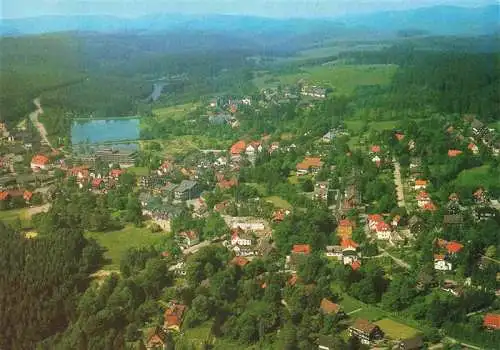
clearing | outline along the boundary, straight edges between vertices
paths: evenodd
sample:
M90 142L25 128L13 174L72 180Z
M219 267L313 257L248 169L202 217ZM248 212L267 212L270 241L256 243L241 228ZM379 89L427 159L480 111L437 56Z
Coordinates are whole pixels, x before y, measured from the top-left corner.
M419 334L419 331L413 328L395 321L387 318L386 318L379 321L375 322L385 334L389 338L394 340L411 338Z
M489 165L485 165L478 167L464 170L460 172L455 181L457 186L470 187L474 187L483 186L487 189L494 187L498 187L498 179L493 176L489 173L490 167Z
M289 202L282 198L278 196L270 196L263 198L268 202L270 202L274 204L274 206L279 208L286 209L291 209L292 207L292 206Z
M194 111L198 106L199 108L199 103L185 103L187 104L176 105L168 107L153 109L153 114L160 119L164 119L181 120L185 118L189 112Z
M149 169L146 167L129 167L128 169L127 167L127 172L131 173L137 176L145 176L149 175Z
M108 250L104 254L105 259L108 260L103 269L118 269L120 264L121 258L128 249L134 247L145 247L153 245L161 240L165 233L152 233L148 227L136 227L133 225L128 225L121 230L105 232L86 232L86 237L96 239L101 246Z

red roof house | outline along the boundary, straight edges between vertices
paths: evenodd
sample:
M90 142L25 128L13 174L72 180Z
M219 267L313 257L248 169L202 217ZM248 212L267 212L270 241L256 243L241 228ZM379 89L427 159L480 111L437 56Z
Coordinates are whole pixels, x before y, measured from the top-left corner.
M341 310L341 306L338 304L334 303L326 298L323 298L321 301L320 306L320 310L325 314L334 315L340 312Z
M120 177L119 176L125 173L125 170L119 169L112 169L110 173L110 176L116 179Z
M349 238L343 238L341 241L341 245L342 249L355 249L359 247L359 244L357 243L353 240Z
M230 151L231 154L234 155L239 155L244 152L246 148L246 144L245 141L241 140L231 146Z
M361 267L361 262L358 260L355 261L350 264L352 270L355 271L360 269Z
M31 167L33 170L46 169L49 163L49 158L44 155L42 155L38 154L33 157L31 161Z
M405 137L405 135L401 133L396 133L395 136L398 141L402 141Z
M188 306L180 304L174 303L169 307L165 310L164 317L164 329L171 329L179 331L182 323L183 316L187 307Z
M449 254L455 254L461 251L464 247L461 243L455 241L451 241L447 243L446 248Z
M448 149L448 156L451 157L455 157L463 153L462 151L454 149L450 149L449 151Z
M500 314L495 314L489 313L485 315L483 319L483 326L491 330L500 330Z
M378 145L372 145L371 148L371 152L374 153L379 153L381 151L381 147Z
M242 267L246 266L249 262L249 260L244 257L240 256L236 256L231 260L231 264L241 267Z
M23 199L28 202L32 199L33 195L33 193L29 191L24 191L23 195Z
M0 201L4 201L8 200L10 196L8 192L6 191L1 191L0 194Z
M311 252L311 246L308 244L295 244L292 249L292 253L297 254L310 254Z

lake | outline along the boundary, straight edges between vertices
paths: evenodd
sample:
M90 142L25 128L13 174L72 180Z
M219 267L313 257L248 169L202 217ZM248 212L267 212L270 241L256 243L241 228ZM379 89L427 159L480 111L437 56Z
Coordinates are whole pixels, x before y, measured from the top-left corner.
M106 119L75 120L72 125L71 130L71 141L73 145L85 143L95 144L109 142L126 141L138 140L140 136L140 118L126 118Z

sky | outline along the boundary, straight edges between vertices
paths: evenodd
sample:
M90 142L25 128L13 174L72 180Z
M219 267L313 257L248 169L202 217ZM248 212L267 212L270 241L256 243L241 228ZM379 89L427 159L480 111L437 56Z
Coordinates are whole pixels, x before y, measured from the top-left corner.
M351 14L391 10L400 10L431 6L439 4L473 7L494 3L500 0L0 0L0 18L13 18L32 17L44 15L55 15L104 14L122 17L137 17L142 15L158 13L215 14L228 14L251 15L270 17L333 17Z

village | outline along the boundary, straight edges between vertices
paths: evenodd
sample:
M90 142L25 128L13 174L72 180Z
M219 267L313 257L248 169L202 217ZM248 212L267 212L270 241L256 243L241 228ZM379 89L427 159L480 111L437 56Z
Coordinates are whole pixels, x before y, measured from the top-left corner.
M132 172L138 154L109 148L97 150L92 156L76 157L63 149L56 149L40 140L37 130L12 128L0 123L2 153L0 157L0 210L5 211L31 207L34 213L48 210L60 181L73 181L80 190L103 196L120 185L120 179L125 173L134 177L133 191L140 205L145 224L171 235L182 254L175 254L167 249L161 255L169 261L169 269L182 282L190 257L209 245L224 246L232 257L228 263L242 270L254 260L266 258L286 245L290 249L280 257L278 274L285 275L289 289L302 282L297 273L305 257L319 252L311 242L292 239L277 246L276 231L289 220L294 220L317 207L325 209L335 221L320 255L331 264L344 266L355 273L368 261L377 261L388 270L413 270L417 268L416 246L421 249L423 231L433 230L437 233L428 247L428 262L434 271L419 272L415 290L436 289L459 298L467 288L488 289L498 284L500 274L485 287L464 275L463 252L469 249L467 240L448 239L449 235L464 226L489 220L499 220L499 200L480 184L469 193L444 192L431 181L428 167L433 165L421 156L423 144L403 127L363 137L356 147L348 147L352 131L340 121L324 134L311 130L291 138L264 134L257 138L241 137L227 149L201 150L185 159L165 157L160 166L140 175ZM241 126L240 113L254 113L258 109L300 100L299 108L312 109L327 96L327 88L303 85L278 91L271 89L262 91L261 100L244 97L237 99L219 97L209 102L209 124L216 125L227 124L236 130ZM349 336L358 338L362 344L407 350L424 348L424 338L419 334L403 338L394 333L394 320L382 319L374 322L358 316L362 308L346 311L342 303L323 298L317 312L336 317L348 325ZM454 125L442 125L441 135L455 146L438 157L450 162L464 157L497 159L500 151L497 134L472 116L465 116ZM149 350L166 346L168 332L183 333L183 318L188 306L171 299L164 312L164 324L156 326L144 342ZM195 220L213 220L220 224L211 236L194 228L176 231L173 222L186 212ZM277 185L282 179L278 173L261 173L270 162L286 160L290 172L284 175L295 194L288 194ZM475 263L480 270L500 262L494 253L483 251ZM484 328L500 331L500 313L484 313ZM318 349L334 349L328 336L319 336ZM260 277L256 279L262 289L267 287ZM500 288L495 288L496 297L500 297Z

